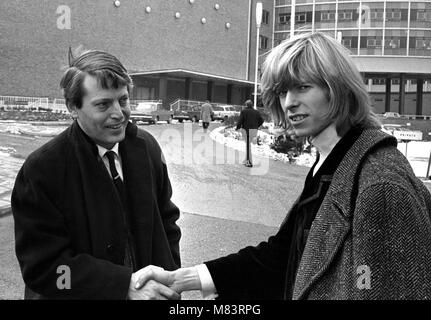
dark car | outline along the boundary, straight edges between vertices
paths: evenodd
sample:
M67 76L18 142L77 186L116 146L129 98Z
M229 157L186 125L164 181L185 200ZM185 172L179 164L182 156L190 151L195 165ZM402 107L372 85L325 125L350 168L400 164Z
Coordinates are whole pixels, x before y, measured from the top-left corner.
M198 122L200 119L200 106L195 105L191 105L183 104L185 105L181 105L177 108L172 110L173 112L172 118L178 120L179 122L183 122L185 120L190 120L193 122Z

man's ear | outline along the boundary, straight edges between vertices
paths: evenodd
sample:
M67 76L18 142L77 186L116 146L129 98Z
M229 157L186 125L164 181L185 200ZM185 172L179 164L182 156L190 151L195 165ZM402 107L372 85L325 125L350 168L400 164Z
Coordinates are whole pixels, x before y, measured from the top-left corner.
M75 105L67 105L67 107L72 117L72 119L77 119L78 117L77 109Z

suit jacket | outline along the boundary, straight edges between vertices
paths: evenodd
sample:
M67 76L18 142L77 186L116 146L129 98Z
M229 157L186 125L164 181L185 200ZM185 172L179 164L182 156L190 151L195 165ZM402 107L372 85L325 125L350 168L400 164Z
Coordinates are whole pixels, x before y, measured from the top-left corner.
M258 111L251 107L247 107L241 111L240 116L238 120L236 129L238 130L238 129L242 128L247 130L248 129L258 129L263 123L264 122L262 117Z
M108 299L126 299L132 271L123 265L126 234L121 213L121 203L109 174L98 154L96 146L75 122L68 129L29 156L18 173L12 195L12 210L15 222L16 252L26 287L25 298ZM150 134L129 123L126 132L126 137L119 145L125 186L127 191L131 233L135 244L138 269L150 264L173 270L180 266L179 243L181 234L176 222L179 216L179 210L170 200L172 192L167 170L160 147ZM62 274L58 269L59 265L70 267L71 289L58 290L57 281Z
M431 195L421 181L416 178L407 160L396 148L396 139L376 129L366 129L349 150L335 172L331 184L312 224L304 251L298 268L294 285L293 299L431 299ZM246 299L283 299L285 292L287 246L283 234L290 211L277 234L256 247L247 247L234 254L206 263L221 299L239 298Z

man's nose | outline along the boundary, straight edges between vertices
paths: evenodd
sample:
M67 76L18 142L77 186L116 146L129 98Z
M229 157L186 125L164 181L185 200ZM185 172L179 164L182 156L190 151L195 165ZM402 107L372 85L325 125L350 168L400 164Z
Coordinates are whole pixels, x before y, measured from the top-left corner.
M114 118L116 118L120 119L124 117L124 116L121 105L120 104L118 101L114 101L113 103L111 116Z
M291 90L287 91L284 97L283 104L283 109L287 110L286 111L293 108L293 107L297 106L297 103L295 94L291 91L289 91Z

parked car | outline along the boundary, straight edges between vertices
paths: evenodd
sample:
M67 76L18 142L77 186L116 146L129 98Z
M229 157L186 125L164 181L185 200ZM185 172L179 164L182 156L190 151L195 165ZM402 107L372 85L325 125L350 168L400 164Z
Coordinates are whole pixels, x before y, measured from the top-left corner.
M220 120L224 121L228 118L232 116L238 115L240 114L233 106L225 105L221 105L217 106L213 106L214 116L214 120Z
M399 113L393 112L385 112L383 115L384 118L399 118L401 117Z
M131 106L131 110L132 108L130 119L134 122L140 121L147 122L155 124L159 121L167 121L167 123L171 123L173 111L168 110L164 109L161 102L139 102L135 107Z
M172 119L175 119L179 121L179 122L183 122L185 120L190 120L193 122L198 122L200 119L200 107L196 105L192 105L184 104L179 106L179 107L172 110L173 114L172 115Z

